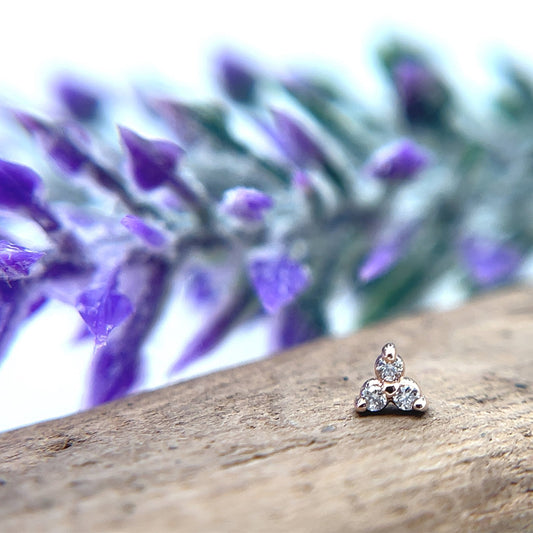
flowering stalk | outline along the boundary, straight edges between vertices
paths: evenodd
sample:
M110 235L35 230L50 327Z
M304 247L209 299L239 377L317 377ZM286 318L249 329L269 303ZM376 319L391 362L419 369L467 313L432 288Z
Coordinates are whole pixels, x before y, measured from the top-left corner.
M336 331L328 307L341 286L356 302L360 314L355 327L398 313L420 308L433 291L440 291L439 282L453 277L463 296L523 277L533 245L533 191L531 151L526 142L533 119L533 81L517 66L504 70L513 107L477 128L464 108L459 118L450 85L423 53L401 43L394 43L380 54L400 121L391 120L388 112L369 112L339 85L304 72L281 81L253 63L226 52L216 58L215 71L225 102L187 103L172 95L157 97L141 94L146 107L169 128L168 138L148 138L128 128L114 125L105 136L101 130L114 122L102 105L102 95L71 79L55 87L57 102L70 121L55 117L45 120L21 111L13 113L18 123L39 142L54 166L41 176L13 160L0 161L0 215L3 233L0 240L0 352L5 353L18 328L41 303L56 297L71 305L73 314L79 311L96 340L87 402L91 405L117 398L142 384L145 345L171 294L172 283L184 283L188 295L207 318L198 332L179 332L190 340L172 370L178 373L215 349L240 324L263 312L272 329L272 346L279 350ZM233 112L245 117L270 144L273 153L258 153L255 145L233 132ZM20 216L33 220L44 232L46 246L34 253L18 233ZM55 172L73 181L67 191L76 190L77 176L88 176L79 200L56 188ZM99 135L98 150L90 148L93 135ZM274 107L281 99L283 110Z
M107 168L91 156L86 147L80 146L65 129L20 111L14 111L13 115L24 128L29 133L41 144L48 155L65 175L71 177L83 172L90 176L97 185L117 196L130 211L139 215L149 214L158 217L158 211L148 205L138 202L126 186L117 172Z
M88 404L94 405L121 397L132 388L141 376L141 357L142 347L156 322L166 301L171 277L173 271L170 263L165 258L138 250L133 250L121 267L126 278L123 282L134 307L129 317L110 334L106 342L96 344L91 376Z

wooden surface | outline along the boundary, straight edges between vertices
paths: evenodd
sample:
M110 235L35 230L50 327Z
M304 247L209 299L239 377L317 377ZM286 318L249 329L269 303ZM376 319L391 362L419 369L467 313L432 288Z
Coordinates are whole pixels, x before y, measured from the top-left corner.
M485 297L452 312L416 316L380 324L342 340L324 340L265 361L119 401L88 412L0 435L0 532L48 531L311 532L482 532L533 531L533 289L521 288ZM417 380L430 403L430 410L421 417L395 413L358 417L353 410L353 400L362 382L373 375L373 363L383 343L394 340L406 364L407 375Z

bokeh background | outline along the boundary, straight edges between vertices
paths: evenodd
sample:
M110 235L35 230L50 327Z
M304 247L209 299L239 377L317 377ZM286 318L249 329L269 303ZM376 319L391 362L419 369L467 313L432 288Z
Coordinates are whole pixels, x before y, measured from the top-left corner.
M530 10L525 2L508 1L504 4L481 2L425 2L421 1L385 2L304 2L276 1L258 3L233 0L182 2L130 2L96 1L85 3L50 1L44 2L10 2L2 7L0 97L3 105L15 105L37 110L49 107L49 83L58 72L78 73L108 91L112 100L139 82L172 86L183 98L209 99L217 96L210 63L216 49L230 46L280 72L288 66L303 65L334 73L365 103L376 110L390 104L390 94L375 60L375 48L390 35L403 36L429 50L467 106L480 112L501 83L494 68L499 57L508 52L527 65L533 58ZM65 344L65 331L74 331L78 319L67 306L54 302L53 309L32 321L23 329L0 370L0 431L74 412L82 403L91 351L87 344ZM242 332L237 331L211 356L187 369L177 377L183 379L260 357L269 340L260 319L247 327L247 346L242 346ZM186 341L174 330L159 329L149 347L148 387L160 386L166 379L166 371L180 345ZM180 324L179 331L190 331L198 325L178 295L174 309L168 310ZM440 304L451 306L460 301L452 294ZM338 333L343 334L341 319Z

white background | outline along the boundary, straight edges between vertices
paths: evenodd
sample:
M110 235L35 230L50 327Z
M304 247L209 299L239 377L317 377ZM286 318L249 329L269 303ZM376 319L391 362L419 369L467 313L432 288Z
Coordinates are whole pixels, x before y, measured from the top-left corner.
M292 2L288 1L248 2L235 0L175 2L118 2L108 1L74 2L48 0L43 2L4 2L1 11L0 52L0 95L3 104L24 103L37 107L45 103L46 82L54 71L70 69L115 86L125 86L134 79L156 77L167 80L185 92L199 97L213 93L208 61L217 46L231 44L277 68L292 64L327 64L330 70L341 72L363 98L376 106L387 97L370 52L391 30L425 44L433 50L466 98L477 103L497 87L493 62L495 55L506 49L527 62L531 57L531 14L526 2L438 2L422 1L366 2L329 0L325 2ZM73 412L81 406L85 385L85 371L91 355L90 344L74 347L65 343L68 333L76 328L77 318L67 306L54 303L54 310L49 310L27 327L21 334L8 358L0 369L0 430L6 429ZM185 341L174 330L171 337L169 332L157 334L150 350L149 386L162 383L166 369ZM244 354L230 342L218 354L188 370L182 378L255 357L254 351ZM251 327L250 345L266 345L265 327L259 324ZM190 332L193 324L181 305L179 330Z

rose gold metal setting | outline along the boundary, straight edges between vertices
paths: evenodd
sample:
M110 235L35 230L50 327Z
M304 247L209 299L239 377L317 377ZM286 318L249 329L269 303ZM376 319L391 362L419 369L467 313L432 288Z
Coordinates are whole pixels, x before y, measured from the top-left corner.
M417 411L421 411L422 412L427 410L427 402L426 398L423 396L419 398L413 403L413 409Z
M359 397L356 401L355 410L358 412L365 412L367 409L367 403L365 399L361 397Z
M382 384L383 390L387 397L389 401L391 401L394 395L398 392L399 386L399 382L382 382Z
M391 363L393 363L396 359L396 349L394 344L392 343L387 343L382 349L382 355L386 362Z
M415 411L422 412L428 409L427 399L422 394L416 382L410 378L404 377L405 369L403 361L397 353L395 345L387 342L383 347L380 355L376 361L374 368L377 379L368 380L364 383L358 396L355 401L355 411L359 413L380 411L391 402L404 411ZM378 369L378 362L390 371L395 379L391 381L381 379ZM367 386L372 382L372 390ZM387 365L396 365L391 367Z

